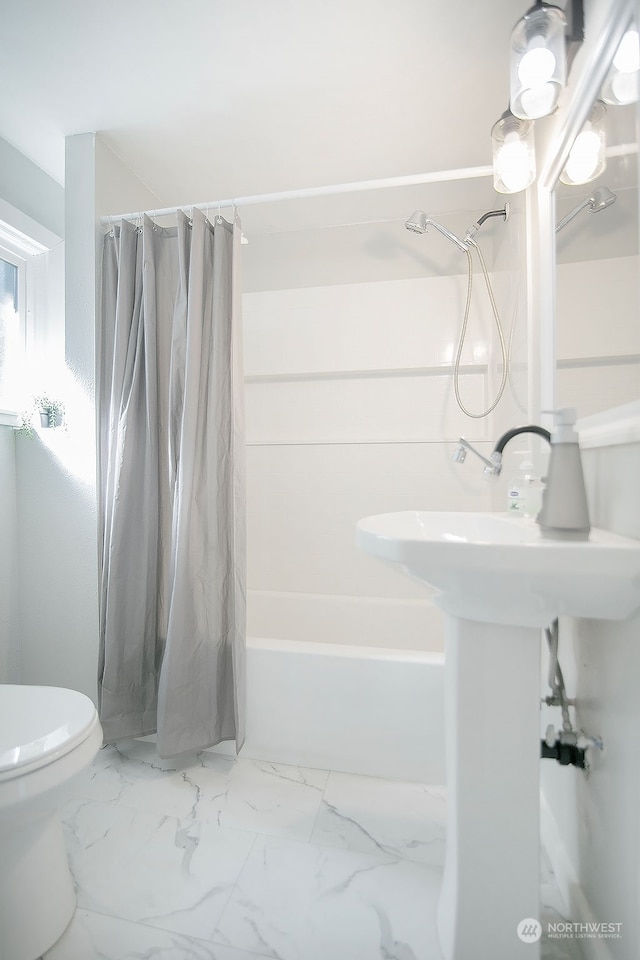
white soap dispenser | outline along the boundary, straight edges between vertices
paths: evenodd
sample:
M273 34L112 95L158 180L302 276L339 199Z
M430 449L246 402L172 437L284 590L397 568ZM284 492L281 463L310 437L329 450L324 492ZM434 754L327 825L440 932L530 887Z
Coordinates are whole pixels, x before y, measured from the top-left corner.
M573 427L577 414L573 408L564 408L554 412L557 423L551 435L551 453L542 504L538 522L545 538L567 540L585 540L589 538L590 526L588 508L577 433Z

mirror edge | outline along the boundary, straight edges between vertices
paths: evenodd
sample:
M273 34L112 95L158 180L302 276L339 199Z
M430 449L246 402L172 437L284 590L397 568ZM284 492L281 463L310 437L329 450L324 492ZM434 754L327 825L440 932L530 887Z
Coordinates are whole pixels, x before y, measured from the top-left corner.
M585 0L585 39L575 57L568 82L554 114L536 125L536 159L538 176L526 194L526 259L529 368L530 372L528 405L531 422L542 422L549 426L550 417L540 412L555 409L556 399L555 381L556 365L555 330L556 326L555 199L554 190L557 179L565 164L572 144L585 121L606 77L610 64L630 21L636 18L640 23L640 0Z

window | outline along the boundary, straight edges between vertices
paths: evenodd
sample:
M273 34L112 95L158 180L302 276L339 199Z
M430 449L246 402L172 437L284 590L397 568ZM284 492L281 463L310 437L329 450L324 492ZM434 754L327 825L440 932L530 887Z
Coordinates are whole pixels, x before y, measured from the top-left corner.
M24 263L15 258L6 250L0 247L0 413L10 417L17 409L19 398L19 388L22 359L24 352L24 324L21 320L20 312L23 308L24 272Z
M16 230L0 220L0 424L15 425L19 423L19 413L25 406L25 348L27 332L27 319L31 312L31 302L33 295L34 279L39 272L36 263L47 248L38 242Z

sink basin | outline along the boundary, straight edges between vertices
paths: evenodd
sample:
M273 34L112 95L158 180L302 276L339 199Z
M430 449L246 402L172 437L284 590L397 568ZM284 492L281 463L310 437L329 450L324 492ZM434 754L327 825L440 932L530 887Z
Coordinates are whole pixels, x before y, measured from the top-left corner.
M406 573L428 584L437 591L433 602L450 615L482 622L545 627L559 615L601 619L627 619L640 608L640 542L592 528L589 541L563 542L543 539L535 521L499 513L406 511L368 517L358 522L356 532L358 546L371 555L400 566Z

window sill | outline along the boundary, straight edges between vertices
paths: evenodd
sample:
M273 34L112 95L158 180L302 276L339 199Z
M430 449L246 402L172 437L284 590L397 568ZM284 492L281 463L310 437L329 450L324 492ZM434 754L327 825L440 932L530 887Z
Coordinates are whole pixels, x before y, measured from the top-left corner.
M21 418L18 413L0 407L0 426L19 427L21 424Z

